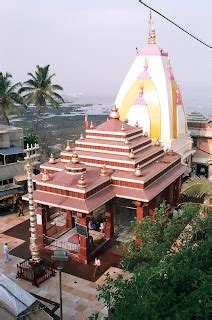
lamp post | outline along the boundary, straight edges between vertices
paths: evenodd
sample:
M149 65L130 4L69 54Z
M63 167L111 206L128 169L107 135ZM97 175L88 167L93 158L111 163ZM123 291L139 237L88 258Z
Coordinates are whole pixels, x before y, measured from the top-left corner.
M61 248L59 248L55 250L53 255L51 257L52 260L60 262L64 262L68 261L68 255L66 250ZM59 265L57 268L59 272L59 281L60 299L60 320L64 319L63 318L63 312L62 295L62 285L61 276L61 272L63 268L62 265Z
M40 260L40 254L38 242L37 225L37 221L35 211L33 193L33 183L32 178L33 166L39 158L39 154L35 152L39 149L39 144L31 145L31 148L27 143L27 147L25 151L26 152L26 156L25 158L26 162L25 169L27 173L28 196L29 200L29 204L30 224L30 249L31 255L33 260L38 261Z

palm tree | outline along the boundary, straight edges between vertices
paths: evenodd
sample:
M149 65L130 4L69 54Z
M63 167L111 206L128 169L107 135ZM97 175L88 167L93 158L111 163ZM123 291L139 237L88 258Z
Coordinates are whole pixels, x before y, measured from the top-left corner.
M181 192L186 195L192 197L200 198L204 197L203 209L206 210L210 208L211 207L212 197L212 184L203 176L197 177L199 176L193 176L182 185Z
M12 113L17 113L15 114L20 115L20 111L19 107L20 105L24 105L24 100L17 90L21 85L20 83L15 83L17 84L12 85L11 81L12 75L8 73L4 74L0 71L0 111L3 123L10 125L9 118L8 116Z
M37 119L36 130L38 127L38 123L41 111L46 111L49 105L50 105L57 109L59 108L60 104L64 102L63 97L54 91L63 90L63 88L56 84L52 84L52 79L56 74L49 75L49 65L44 67L36 66L36 70L34 76L31 72L27 74L31 77L28 81L24 82L23 87L18 91L25 94L23 96L27 104L34 104L37 109Z

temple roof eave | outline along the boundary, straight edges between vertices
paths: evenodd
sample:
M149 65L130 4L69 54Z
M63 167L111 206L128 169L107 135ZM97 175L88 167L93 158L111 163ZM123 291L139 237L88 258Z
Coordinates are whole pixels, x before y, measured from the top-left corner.
M90 213L97 208L110 200L115 197L123 198L145 202L149 202L159 194L167 187L178 178L187 171L188 167L181 164L179 164L154 182L149 185L146 189L139 189L127 187L110 185L86 199L79 199L55 194L48 192L39 191L39 190L34 191L34 202L42 204L52 206L67 210L72 210L89 214ZM24 200L28 200L28 194L22 197Z

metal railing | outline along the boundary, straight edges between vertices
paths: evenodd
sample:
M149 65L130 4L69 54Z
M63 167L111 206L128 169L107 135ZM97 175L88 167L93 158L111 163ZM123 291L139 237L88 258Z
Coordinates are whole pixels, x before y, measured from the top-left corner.
M59 239L46 236L44 236L45 240L47 246L52 246L60 248L62 248L71 252L76 252L77 254L80 250L80 248L79 244L75 244L64 240Z

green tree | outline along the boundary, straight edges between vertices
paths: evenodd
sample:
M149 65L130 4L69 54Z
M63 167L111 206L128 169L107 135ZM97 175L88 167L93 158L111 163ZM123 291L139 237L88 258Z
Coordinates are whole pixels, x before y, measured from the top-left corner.
M24 137L24 148L28 147L27 146L27 144L31 145L31 144L35 145L33 144L38 143L38 136L34 133L29 133L25 136Z
M211 217L206 220L201 221L199 227L206 230L206 238L196 241L187 241L185 245L180 250L176 251L171 250L164 255L156 265L137 268L131 278L127 280L120 276L115 279L111 279L108 274L106 281L103 286L98 288L99 292L99 299L103 299L104 303L107 307L114 306L116 311L111 318L115 320L135 319L148 320L156 320L163 319L168 320L172 319L177 320L210 319L212 315L211 303L211 288L210 284L212 275L211 270L210 250L211 238Z
M141 245L137 245L133 240L130 240L123 245L122 250L123 255L122 262L122 266L125 270L130 271L136 270L134 269L142 266L145 267L150 267L157 265L167 251L169 251L174 242L178 237L186 226L197 213L199 210L199 205L190 203L185 205L175 214L174 214L172 219L169 219L166 214L166 207L164 202L156 210L155 221L150 221L148 216L143 219L141 223L134 222L135 233L137 238L141 239L142 243Z
M52 84L52 79L56 74L49 75L49 65L44 67L36 66L35 74L29 73L30 79L25 82L19 92L23 94L26 104L34 104L37 109L37 115L36 130L38 126L39 119L41 112L46 111L49 105L57 109L59 108L60 104L64 102L62 96L55 91L64 90L60 85L56 84Z
M181 193L184 194L189 197L193 197L200 198L204 197L203 209L205 212L205 210L209 211L211 207L212 203L212 185L206 178L202 176L198 177L199 176L194 176L189 179L183 184L181 189Z
M19 89L21 85L20 83L12 84L11 81L12 75L8 73L4 74L0 71L0 111L3 123L10 125L9 119L9 115L13 113L20 115L20 105L24 105L24 101L21 95L19 94L18 89Z

